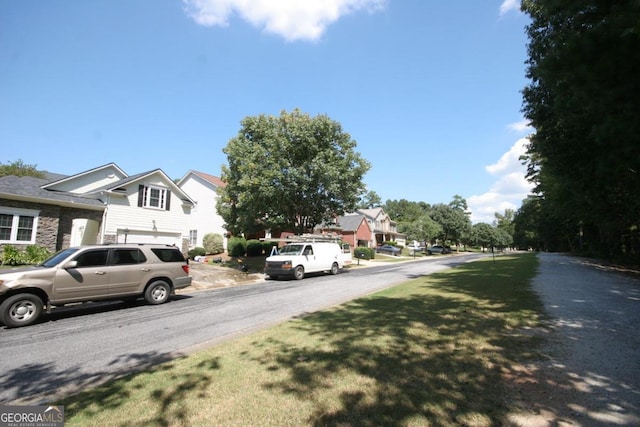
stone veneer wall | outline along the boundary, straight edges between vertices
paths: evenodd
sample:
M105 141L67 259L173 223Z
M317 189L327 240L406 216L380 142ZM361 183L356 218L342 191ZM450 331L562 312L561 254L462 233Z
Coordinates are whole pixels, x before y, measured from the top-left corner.
M183 238L182 241L182 246L181 251L185 256L186 257L188 256L189 246L189 239L187 238Z
M59 246L57 250L69 247L71 243L71 235L73 220L78 218L93 220L99 224L99 230L101 227L103 215L103 211L97 211L74 208L60 207L59 214L59 224L57 240Z
M94 220L101 224L103 212L76 208L63 207L47 204L17 201L5 199L0 199L0 206L37 210L40 210L35 245L42 246L52 252L68 247L70 244L72 225L73 220L77 218L84 218ZM28 245L13 244L17 249L24 250Z

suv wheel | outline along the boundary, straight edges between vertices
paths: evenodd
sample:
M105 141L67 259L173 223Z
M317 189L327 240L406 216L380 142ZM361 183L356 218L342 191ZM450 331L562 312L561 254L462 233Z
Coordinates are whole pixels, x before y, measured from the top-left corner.
M150 304L160 304L164 303L169 299L170 295L171 289L169 284L163 280L157 280L153 282L146 288L144 296L145 301Z
M0 306L0 318L5 325L11 327L18 327L30 325L38 319L42 313L43 309L43 302L38 296L31 294L17 294L6 299Z

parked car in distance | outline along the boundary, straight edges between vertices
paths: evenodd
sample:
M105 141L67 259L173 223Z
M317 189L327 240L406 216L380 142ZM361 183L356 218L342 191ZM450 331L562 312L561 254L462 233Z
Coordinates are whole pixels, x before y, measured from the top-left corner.
M407 248L408 249L410 253L423 252L425 251L425 247L424 246L416 245L408 245Z
M401 249L391 245L382 245L378 247L377 246L376 252L379 253L388 254L396 256L400 255Z
M449 247L438 245L434 245L436 246L429 247L426 252L430 255L436 253L444 254L448 254L451 253L451 249Z
M37 266L0 270L0 322L10 327L26 326L35 322L40 318L45 308L73 303L92 301L120 299L136 299L142 296L148 304L160 304L166 302L176 289L188 287L193 279L189 275L189 266L180 250L174 246L157 244L108 244L76 247L71 247L58 252Z

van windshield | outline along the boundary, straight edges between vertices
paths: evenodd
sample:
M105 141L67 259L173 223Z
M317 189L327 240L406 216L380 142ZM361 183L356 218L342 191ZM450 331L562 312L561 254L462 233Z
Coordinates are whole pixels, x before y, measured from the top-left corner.
M290 244L281 248L279 252L280 255L284 254L293 255L298 255L302 252L303 245L297 244Z

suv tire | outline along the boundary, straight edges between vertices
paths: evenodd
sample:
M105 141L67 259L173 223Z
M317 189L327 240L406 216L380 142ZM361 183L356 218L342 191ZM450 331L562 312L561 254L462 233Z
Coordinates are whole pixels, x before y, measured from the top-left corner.
M162 280L157 280L148 285L144 294L144 298L147 303L155 305L164 303L169 300L171 289L170 285L166 281Z
M24 293L14 295L4 300L0 306L0 318L5 325L9 327L17 327L26 326L32 324L41 316L43 309L43 302L39 297L33 294Z

